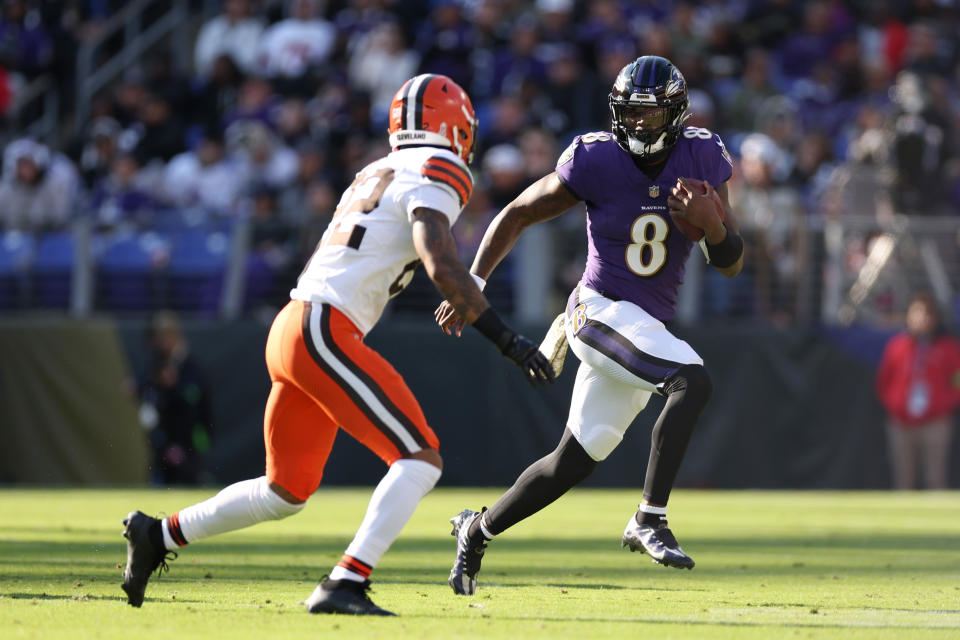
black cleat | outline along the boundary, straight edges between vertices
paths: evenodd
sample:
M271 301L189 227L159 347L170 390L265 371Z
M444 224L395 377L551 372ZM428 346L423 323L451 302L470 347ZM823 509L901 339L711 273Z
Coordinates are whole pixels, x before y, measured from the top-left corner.
M371 600L368 593L371 584L369 580L361 582L346 579L338 580L331 580L325 577L306 601L305 604L309 613L332 613L360 615L396 616L396 614L376 606Z
M146 586L150 576L157 569L159 576L165 570L170 571L166 561L177 557L176 553L165 549L162 545L158 546L151 536L151 528L160 521L139 511L133 511L122 521L126 528L122 534L127 540L127 561L123 576L122 587L128 598L128 604L140 608L143 602Z
M457 538L456 558L447 581L457 595L473 595L475 591L477 582L477 576L487 544L471 545L468 534L471 525L475 519L481 517L481 513L466 509L449 520L453 526L451 534Z
M671 531L664 522L656 527L638 524L635 517L631 516L622 536L622 547L629 547L631 552L638 551L649 554L654 562L670 567L692 569L696 563L681 548Z

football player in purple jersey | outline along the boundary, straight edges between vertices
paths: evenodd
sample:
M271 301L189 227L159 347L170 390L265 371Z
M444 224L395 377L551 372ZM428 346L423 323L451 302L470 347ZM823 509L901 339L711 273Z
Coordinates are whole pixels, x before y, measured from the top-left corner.
M695 562L684 552L667 526L666 505L693 429L712 392L712 382L697 352L664 328L675 312L677 293L694 238L698 238L710 265L731 278L742 268L743 243L730 208L727 185L733 165L720 137L708 130L683 125L688 102L685 78L669 60L656 56L642 56L621 69L609 97L613 131L578 135L559 158L556 170L533 184L502 210L488 228L470 271L481 286L527 226L557 217L581 201L587 205L588 259L582 279L571 295L566 310L554 322L540 349L560 367L568 345L580 360L566 426L556 450L529 466L488 511L465 510L451 519L457 541L457 557L448 581L457 594L472 595L484 550L491 538L551 503L589 475L619 445L624 433L654 392L666 396L665 406L654 426L642 500L636 513L631 514L622 538L622 546L648 553L656 563L681 568L692 568ZM463 321L447 302L437 308L436 319L445 332L459 335Z

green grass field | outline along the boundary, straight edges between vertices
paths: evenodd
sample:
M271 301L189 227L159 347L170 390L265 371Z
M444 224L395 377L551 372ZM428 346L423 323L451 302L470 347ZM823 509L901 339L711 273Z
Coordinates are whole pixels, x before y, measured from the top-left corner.
M161 579L152 578L142 610L127 606L119 585L125 550L120 520L130 508L169 513L208 496L210 491L9 489L0 491L0 626L2 638L251 638L482 638L520 640L536 638L629 638L652 633L657 637L738 638L821 637L866 638L960 637L960 493L745 492L676 491L671 501L671 526L698 566L689 572L652 565L648 557L619 548L619 535L639 496L634 491L578 490L494 541L486 555L476 596L456 597L445 583L455 548L447 519L462 508L492 503L500 491L440 489L429 495L374 574L374 601L402 617L381 619L307 615L301 604L319 578L336 562L362 517L370 490L321 489L300 515L188 546Z

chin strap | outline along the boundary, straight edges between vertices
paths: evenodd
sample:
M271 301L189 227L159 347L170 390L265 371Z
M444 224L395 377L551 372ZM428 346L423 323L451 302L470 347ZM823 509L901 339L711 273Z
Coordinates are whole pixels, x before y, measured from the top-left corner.
M642 156L646 158L654 156L666 150L665 140L668 132L664 131L658 139L653 144L645 144L633 137L627 135L628 145L632 154ZM660 148L655 148L658 144Z

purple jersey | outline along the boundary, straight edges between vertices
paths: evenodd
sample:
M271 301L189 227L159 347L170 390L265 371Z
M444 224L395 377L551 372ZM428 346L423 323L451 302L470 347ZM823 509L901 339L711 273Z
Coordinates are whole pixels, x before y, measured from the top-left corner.
M561 181L578 197L586 203L588 240L588 257L581 283L610 297L627 300L636 304L658 320L667 321L674 316L678 287L682 283L685 266L692 244L675 226L668 212L667 197L680 176L708 181L715 188L729 179L732 173L732 162L719 136L705 129L687 127L673 148L660 174L653 181L635 165L629 153L623 150L608 132L595 132L576 137L558 160L556 172Z

